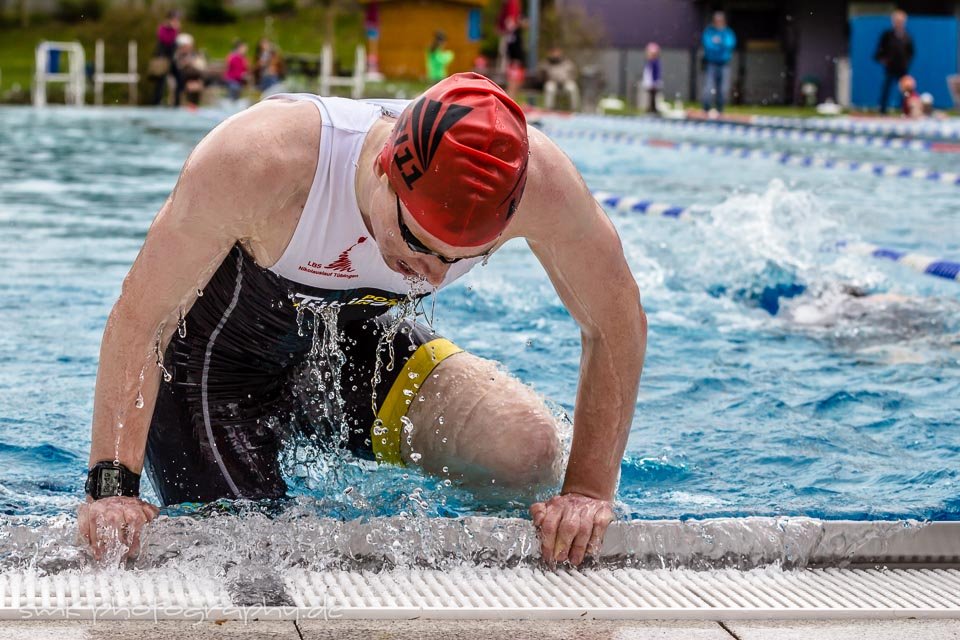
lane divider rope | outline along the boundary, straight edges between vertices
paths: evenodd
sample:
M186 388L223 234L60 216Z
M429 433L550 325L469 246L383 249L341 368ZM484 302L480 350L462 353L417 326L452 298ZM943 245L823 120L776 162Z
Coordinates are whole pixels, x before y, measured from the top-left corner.
M786 166L840 170L848 170L852 172L883 177L909 178L960 186L960 173L917 167L907 167L880 163L862 162L753 148L718 145L695 142L662 140L628 133L580 131L546 127L545 130L551 137L594 140L624 144L632 144L683 151L697 151L715 155L745 159L759 159L772 160Z
M900 263L920 273L960 283L960 261L953 261L863 242L853 242L841 241L836 244L837 249L847 253ZM619 195L603 191L594 191L593 195L599 204L613 210L681 220L691 220L697 208L693 206L684 207L633 197Z
M685 130L755 139L785 140L796 142L813 142L827 144L861 146L878 148L903 149L944 153L960 153L960 144L898 135L885 135L776 126L757 124L749 124L738 121L670 120L650 117L579 114L561 119L544 113L544 121L556 120L565 122L615 119L620 123L627 121L638 126Z
M691 118L683 120L666 120L649 116L639 116L627 114L599 114L577 113L568 117L579 120L612 120L650 123L654 122L697 123L707 127L727 127L731 126L752 127L769 127L801 130L806 131L841 132L861 135L894 136L917 139L925 139L930 142L949 140L960 141L960 120L936 121L880 121L870 122L846 119L842 120L827 118L794 118L756 115L721 118L714 120L703 118Z

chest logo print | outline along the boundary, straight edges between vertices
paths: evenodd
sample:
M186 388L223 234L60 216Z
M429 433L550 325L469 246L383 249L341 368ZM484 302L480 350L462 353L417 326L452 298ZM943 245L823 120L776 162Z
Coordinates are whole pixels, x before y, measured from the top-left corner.
M350 251L356 246L365 242L367 238L362 236L356 242L347 249L340 253L336 260L323 266L323 268L344 273L354 273L355 271L349 256Z

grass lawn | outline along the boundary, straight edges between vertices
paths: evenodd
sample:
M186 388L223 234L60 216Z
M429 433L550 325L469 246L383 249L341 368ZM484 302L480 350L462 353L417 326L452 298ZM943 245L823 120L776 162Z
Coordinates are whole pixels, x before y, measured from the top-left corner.
M32 82L35 46L42 40L79 41L84 45L87 62L92 64L95 40L100 37L105 39L107 48L107 71L126 71L126 40L137 39L139 48L139 64L141 75L145 75L147 64L155 43L156 18L122 14L116 12L97 22L89 21L76 24L65 24L51 21L33 24L27 28L8 26L0 27L0 97L17 84L28 94ZM295 15L266 17L262 15L241 16L235 23L220 25L194 24L185 19L182 30L193 35L199 49L203 50L209 60L224 59L234 40L239 37L248 43L252 52L258 38L266 35L276 42L284 52L319 56L323 40L324 26L324 11L317 6L298 10ZM347 68L352 67L355 47L362 35L361 19L357 14L345 14L337 16L336 31L336 58Z

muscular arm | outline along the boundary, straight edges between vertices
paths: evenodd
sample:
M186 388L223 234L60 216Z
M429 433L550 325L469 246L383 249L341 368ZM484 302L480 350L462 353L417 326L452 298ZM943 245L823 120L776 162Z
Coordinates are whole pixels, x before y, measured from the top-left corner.
M563 494L578 494L595 500L610 501L614 496L622 457L633 415L646 346L646 322L637 287L625 259L620 241L612 224L591 195L571 162L542 133L531 134L534 153L544 160L536 162L541 175L531 175L532 198L524 203L518 232L522 233L545 268L563 302L580 327L582 342L581 368L574 417L574 436L563 488Z
M185 314L233 245L240 239L256 246L278 211L303 204L301 199L316 161L316 144L312 148L313 164L291 169L285 164L310 155L309 145L303 145L303 127L284 126L283 120L303 113L281 103L275 106L250 110L219 126L202 141L187 160L176 187L151 225L143 246L123 284L122 291L109 316L102 341L95 393L90 463L117 459L136 473L142 470L146 440L161 376L156 354L163 353L181 315ZM95 533L89 520L81 522L81 531L95 542ZM283 155L284 149L308 147L303 153ZM263 111L278 111L274 120L264 117ZM314 128L318 133L319 117Z

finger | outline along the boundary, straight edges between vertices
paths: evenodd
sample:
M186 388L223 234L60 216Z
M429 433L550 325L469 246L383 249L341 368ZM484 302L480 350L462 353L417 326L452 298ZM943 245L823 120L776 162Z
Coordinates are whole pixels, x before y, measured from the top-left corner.
M532 504L529 510L534 526L539 528L541 526L546 514L546 507L543 502Z
M580 513L574 510L566 510L564 514L559 526L556 545L554 552L554 557L557 562L562 562L568 559L570 549L575 538L579 532L580 524Z
M139 554L141 547L141 537L143 522L139 521L131 525L128 532L128 551L127 555L130 557L134 557Z
M149 503L144 502L140 504L142 510L146 516L146 520L147 522L151 521L156 518L159 514L159 507Z
M89 543L89 512L86 504L81 504L78 510L77 529L78 544Z
M122 511L116 510L105 511L98 519L97 526L97 533L100 544L99 548L102 553L113 545L116 541L121 540L122 531L121 530L124 523Z
M102 556L106 542L107 530L105 524L105 518L103 513L96 510L91 515L89 526L89 535L91 542L91 547L95 559L99 560Z
M547 510L540 527L541 551L543 559L552 562L554 559L554 551L560 520L563 512L562 509L554 507L553 509Z
M88 508L84 510L80 527L80 533L82 538L86 541L89 548L95 558L99 559L98 540L95 519Z
M604 507L594 515L591 537L587 547L587 553L595 557L599 557L607 528L613 519L613 515L611 511L608 507Z
M580 525L577 533L572 542L570 550L568 554L570 562L575 566L579 565L583 560L587 546L592 536L594 525L588 518L581 518Z

